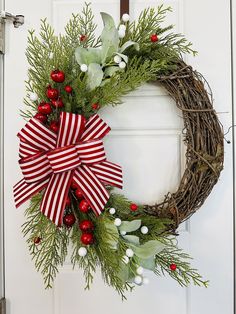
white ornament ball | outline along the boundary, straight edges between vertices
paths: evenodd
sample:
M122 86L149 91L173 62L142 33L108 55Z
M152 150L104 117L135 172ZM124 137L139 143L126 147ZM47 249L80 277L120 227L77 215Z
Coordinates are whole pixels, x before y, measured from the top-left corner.
M129 260L128 256L124 255L126 256L123 256L122 261L126 264L130 263L129 262Z
M52 52L49 54L49 59L53 59L54 55Z
M109 211L110 214L113 215L114 215L116 211L115 208L110 208Z
M37 101L38 99L38 95L35 93L31 93L30 96L30 100L33 101Z
M116 218L114 221L115 226L117 226L117 227L121 225L122 222L120 218Z
M147 226L142 226L141 229L141 233L143 234L147 234L148 232L149 231Z
M137 275L138 276L135 276L134 280L135 284L140 285L142 284L143 280L141 276Z
M80 67L81 71L83 72L87 72L88 68L86 64L82 64Z
M122 15L122 19L124 22L128 22L130 19L130 18L129 14L126 13Z
M124 38L125 36L125 31L121 29L119 29L118 32L119 38Z
M121 57L118 55L117 54L114 58L114 62L118 64L122 61Z
M120 69L124 69L126 67L126 63L123 61L122 60L119 64Z
M123 236L127 235L126 234L126 231L122 230L121 232L120 230L120 234Z
M78 251L79 256L84 257L87 255L87 249L84 247L80 247Z
M147 277L143 277L143 284L145 285L149 284L149 279Z
M119 31L120 30L125 32L126 30L126 26L123 24L122 23L119 27Z
M138 266L140 267L137 267L136 272L138 275L142 275L144 270L142 266Z
M132 258L134 254L133 250L131 249L127 249L126 251L126 255L127 257Z

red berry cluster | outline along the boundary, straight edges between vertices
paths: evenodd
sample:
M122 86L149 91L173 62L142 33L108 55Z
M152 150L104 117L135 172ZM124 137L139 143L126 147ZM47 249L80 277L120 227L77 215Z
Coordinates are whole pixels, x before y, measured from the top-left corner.
M37 108L38 112L35 116L35 118L39 120L43 123L47 123L47 115L52 113L54 108L60 108L64 107L64 104L61 97L58 89L54 88L49 85L46 90L46 95L48 99L47 101L43 101L39 104ZM50 76L53 81L57 83L63 83L65 80L65 74L63 71L59 70L55 70L51 72ZM59 129L59 125L58 121L52 121L49 126L49 127L53 132L58 133ZM69 85L65 85L64 89L68 94L72 93L72 87Z

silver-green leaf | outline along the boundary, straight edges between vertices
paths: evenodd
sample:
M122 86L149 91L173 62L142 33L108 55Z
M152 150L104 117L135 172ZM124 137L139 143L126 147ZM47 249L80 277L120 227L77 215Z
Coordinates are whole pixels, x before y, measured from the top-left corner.
M135 220L131 221L123 221L120 227L119 228L120 231L131 232L135 231L139 229L141 225L141 220Z

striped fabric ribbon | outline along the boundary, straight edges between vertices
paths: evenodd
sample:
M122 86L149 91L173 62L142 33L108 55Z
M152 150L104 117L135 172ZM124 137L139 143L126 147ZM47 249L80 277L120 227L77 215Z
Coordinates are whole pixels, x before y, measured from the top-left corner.
M123 186L122 173L121 167L106 160L106 156L102 140L111 129L97 114L91 117L87 122L83 116L70 113L62 112L60 118L60 124L58 136L36 119L32 118L18 134L20 141L20 157L19 164L24 178L16 184L13 189L16 207L18 207L41 190L45 189L42 199L40 211L57 225L61 227L67 197L71 183L76 183L81 190L85 198L94 212L99 215L102 211L109 198L109 194L106 189L106 185L111 185L120 188Z

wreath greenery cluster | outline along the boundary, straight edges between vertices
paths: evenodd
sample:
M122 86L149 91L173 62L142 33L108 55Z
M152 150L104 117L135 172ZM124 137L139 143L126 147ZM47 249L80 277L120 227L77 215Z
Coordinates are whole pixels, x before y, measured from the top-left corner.
M64 214L72 213L77 220L69 229L66 224L58 228L40 212L41 192L32 197L30 205L26 211L26 221L23 226L23 233L27 238L29 248L37 270L42 272L46 288L51 287L59 268L64 262L69 250L73 266L83 268L87 289L91 285L95 271L100 268L105 283L113 287L125 298L125 292L147 281L145 270L151 270L157 275L169 275L184 287L192 282L197 285L208 285L189 263L190 257L177 246L176 230L180 222L186 219L200 207L218 179L223 163L223 140L222 131L215 113L209 93L205 88L205 82L201 75L183 62L182 55L186 53L196 54L191 45L181 34L172 33L173 26L162 27L162 23L170 9L162 6L145 9L136 22L130 22L126 13L117 27L111 16L105 13L101 13L104 24L104 28L100 37L95 37L94 17L89 4L85 4L82 13L73 16L66 26L64 35L57 36L46 20L42 20L40 38L36 36L34 31L29 31L28 46L26 54L30 67L28 73L26 104L28 109L21 113L26 120L37 114L38 107L43 101L48 102L45 92L49 85L59 90L63 107L57 106L47 117L45 125L49 127L53 121L58 121L61 110L84 115L87 119L100 109L108 105L119 105L123 96L147 82L156 81L163 85L176 101L177 105L183 112L187 162L186 169L177 192L168 194L163 202L157 205L136 205L126 198L110 189L110 198L103 213L97 218L92 212L84 213L78 210L79 201L74 190L70 190L70 203ZM77 226L85 219L91 221L94 227L94 243L85 247L81 242L81 229ZM57 83L49 77L53 70L61 70L65 75L64 83Z

